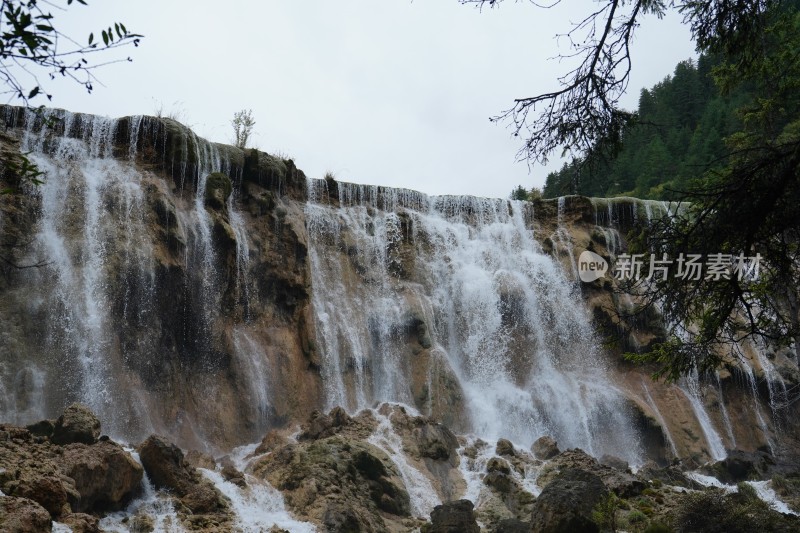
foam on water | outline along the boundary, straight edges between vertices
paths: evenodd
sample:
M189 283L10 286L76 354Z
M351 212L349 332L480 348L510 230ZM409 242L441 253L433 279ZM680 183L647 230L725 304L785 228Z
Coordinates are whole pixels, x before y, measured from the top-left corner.
M259 533L266 531L275 526L297 533L313 533L317 531L316 527L312 524L296 520L287 512L281 493L269 485L262 482L256 478L246 474L247 488L242 488L237 485L225 480L219 472L200 468L200 472L215 485L217 489L229 499L236 518L236 524L243 533Z

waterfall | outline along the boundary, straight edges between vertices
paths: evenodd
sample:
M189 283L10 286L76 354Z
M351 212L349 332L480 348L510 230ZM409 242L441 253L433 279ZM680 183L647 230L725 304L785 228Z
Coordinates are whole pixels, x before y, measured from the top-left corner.
M179 128L175 137L186 149L173 154L181 178L194 187L190 200L167 196L169 184L136 166L139 148L157 154L168 145L161 121L139 116L119 120L48 109L39 112L5 107L6 124L19 124L20 147L44 174L43 184L25 191L36 212L29 230L31 242L20 247L23 264L43 263L42 267L18 272L15 297L26 306L19 315L27 326L39 321L36 337L20 344L0 366L0 408L5 420L27 423L46 417L74 400L85 403L102 418L106 432L124 440L165 427L154 409L153 381L167 380L157 356L167 338L168 347L201 362L218 356L219 349L211 345L225 282L211 233L215 223L205 203L207 177L211 172L230 171L231 164L215 145ZM226 214L235 237L236 259L233 271L244 302L248 301L249 244L243 218L233 198L228 199ZM157 232L163 227L175 227L176 249L182 250L185 275L168 302L163 301L164 269L157 273L157 263L164 266L164 243ZM252 393L258 400L254 408L263 428L267 403L261 390ZM177 328L168 322L178 316L191 317L193 323L176 321ZM243 368L254 365L239 358L238 365ZM163 313L165 304L172 312Z
M31 158L47 176L37 193L41 198L41 211L36 254L49 259L44 272L37 272L43 283L49 278L55 280L49 312L53 323L49 324L50 345L60 347L59 352L74 361L74 365L65 365L63 378L70 390L79 391L79 399L101 414L109 414L113 395L116 389L112 363L107 356L111 349L111 305L107 293L109 263L113 256L120 270L131 271L133 281L137 274L147 279L148 263L143 258L148 252L142 220L142 191L139 176L111 157L117 121L100 117L78 120L76 116L67 112L62 116L64 132L69 132L76 125L79 129L79 138L60 136L50 142L49 130L35 112L28 111L21 149L33 151ZM118 222L106 207L110 203L117 204L125 217L128 231L122 231ZM52 110L48 110L44 120L57 118ZM132 311L127 297L124 305L126 314Z
M415 193L338 183L339 208L323 203L329 185L321 180L310 180L306 211L317 340L323 359L322 371L328 407L340 404L353 411L381 402L400 402L425 408L425 401L416 402L413 393L416 354L409 352L409 335L417 337L419 354L427 349L442 354L463 393L469 429L486 438L506 437L525 446L547 433L567 447L580 447L594 454L613 453L633 463L641 462L639 445L621 392L606 377L605 362L576 289L563 270L533 239L527 203L467 197L429 197Z
M642 382L642 386L647 404L651 409L661 428L662 432L670 447L670 450L675 458L680 457L674 439L664 418L652 396L645 380L643 378Z
M724 459L728 456L719 434L713 424L703 403L698 374L696 368L691 374L680 379L679 386L689 401L691 406L703 432L708 446L708 450L710 457L716 461Z
M410 464L405 456L401 439L394 430L390 417L374 410L373 412L379 423L373 435L369 437L368 442L385 452L395 464L398 469L404 484L409 494L412 515L423 518L429 516L435 506L441 504L440 500L429 479L421 472Z

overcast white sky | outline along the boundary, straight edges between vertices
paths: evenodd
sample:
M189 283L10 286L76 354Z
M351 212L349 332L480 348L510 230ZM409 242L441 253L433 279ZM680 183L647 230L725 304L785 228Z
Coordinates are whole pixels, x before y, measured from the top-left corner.
M231 143L231 118L238 109L252 108L256 121L253 145L266 152L287 154L312 178L331 170L340 180L416 189L431 194L467 194L505 198L517 184L542 186L548 169L514 161L521 140L512 138L506 125L491 123L488 118L509 107L514 98L529 96L555 88L558 75L566 73L566 65L547 59L559 53L555 34L569 31L570 25L595 5L590 0L566 0L552 10L541 9L526 2L507 1L498 9L478 10L454 0L213 0L157 0L114 1L88 0L89 6L72 5L66 13L53 12L69 34L80 40L117 20L145 36L140 47L123 50L134 62L108 66L98 72L102 84L89 96L78 84L50 86L55 107L116 117L134 114L154 114L158 107L177 115L200 135L212 141ZM634 42L634 72L626 106L634 108L641 88L653 85L672 72L676 63L694 55L688 31L673 12L664 20L646 19Z

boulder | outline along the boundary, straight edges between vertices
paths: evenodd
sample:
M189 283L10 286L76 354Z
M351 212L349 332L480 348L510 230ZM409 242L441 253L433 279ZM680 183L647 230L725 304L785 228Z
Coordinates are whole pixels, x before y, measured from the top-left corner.
M140 491L143 475L143 468L119 445L110 441L102 441L90 446L83 444L72 444L64 447L63 453L54 459L63 473L74 481L74 485L79 495L78 501L71 502L73 511L84 512L114 511L121 509Z
M479 533L480 529L476 520L473 503L465 499L444 503L435 507L431 513L431 523L425 525L422 529L422 533Z
M608 491L599 477L587 471L572 468L561 471L555 479L545 486L538 498L534 501L532 515L531 531L535 533L594 533L599 532L598 525L593 521L592 512L595 506L608 495Z
M230 519L228 502L220 492L192 466L185 461L183 453L178 447L159 436L151 435L138 448L141 461L151 481L156 487L171 490L180 500L182 504L194 514L214 514L224 521Z
M162 488L174 490L180 497L187 493L192 483L192 477L189 470L190 466L185 463L183 453L178 447L159 436L151 435L139 446L138 450L141 462L150 480L156 488Z
M498 471L491 471L484 476L483 480L484 484L503 494L510 493L514 485L513 479L506 473Z
M261 442L257 447L254 452L255 455L260 455L272 452L281 447L289 443L289 439L282 435L276 430L272 429L266 433Z
M322 522L327 531L336 532L360 532L365 530L362 527L363 521L351 506L339 503L335 503L328 506L324 513Z
M73 533L101 533L101 530L99 526L99 519L96 517L88 514L80 513L73 513L62 519L62 523L70 527Z
M415 421L417 425L411 432L411 439L416 444L418 452L421 457L425 457L436 460L457 460L457 455L456 451L459 446L456 436L444 425L433 422L422 417L418 417Z
M531 447L532 452L537 459L543 460L547 460L559 454L560 452L557 446L557 442L550 436L542 436L533 443Z
M213 457L208 454L195 450L189 450L184 457L185 462L196 468L202 468L210 470L214 470L216 467L216 462Z
M243 473L236 468L233 464L229 463L224 464L220 472L224 479L242 488L247 487L246 479Z
M50 532L52 529L52 522L50 514L47 510L37 503L29 499L5 496L7 497L0 497L0 531L7 533L39 533Z
M55 426L55 420L43 420L26 426L26 428L32 435L37 436L48 437L48 438L52 437Z
M25 468L18 479L13 482L4 485L3 489L9 494L20 497L29 499L41 505L55 519L65 512L69 512L68 501L74 498L75 492L69 493L61 478L53 473L31 470Z
M67 407L63 413L56 421L52 432L51 441L56 444L64 445L74 443L91 444L96 443L100 435L101 425L99 420L89 408L81 404L76 403Z
M336 434L339 430L351 424L353 419L340 407L336 407L332 409L328 415L316 410L312 412L307 422L302 427L297 440L314 440L329 437Z
M762 452L747 452L740 450L730 450L726 458L702 469L703 471L718 478L721 481L728 484L735 484L742 481L753 480L758 480L766 478L771 468L775 463L773 459L769 454Z
M560 472L567 469L579 469L593 474L600 478L605 486L620 497L627 498L639 495L648 486L639 478L629 473L602 464L580 449L565 450L551 459L546 468L540 475L538 480L539 486L544 486Z
M497 442L495 452L497 455L504 456L514 456L515 452L513 444L509 440L505 439L499 439Z
M501 458L493 457L487 463L486 468L487 472L499 472L505 474L510 474L511 470L508 462Z
M410 498L395 464L383 451L369 443L342 434L330 437L289 444L256 460L251 467L253 475L266 480L283 493L287 506L300 517L324 525L330 531L385 531L387 522L393 521L398 523L410 516L411 507Z
M600 464L625 472L629 471L629 464L625 461L615 456L605 454L600 457Z
M63 514L70 512L69 501L79 497L72 480L64 475L54 460L59 448L50 444L45 438L33 436L27 429L9 425L0 425L0 490L7 496L13 496L33 500L50 513L52 519L56 519Z

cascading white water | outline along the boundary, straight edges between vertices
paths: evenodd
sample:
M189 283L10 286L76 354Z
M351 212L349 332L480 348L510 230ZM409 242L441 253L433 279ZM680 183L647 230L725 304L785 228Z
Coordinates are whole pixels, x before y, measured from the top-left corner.
M236 521L236 530L245 533L259 533L269 531L274 527L287 530L295 533L313 533L318 530L313 524L294 519L286 509L282 494L264 481L245 473L247 487L241 487L226 480L217 470L199 469L203 476L212 482L215 486L230 502ZM233 449L230 457L235 467L242 472L246 472L256 446L256 444Z
M156 247L163 243L154 242L153 225L157 216L173 217L165 224L174 226L185 252L184 298L177 299L193 309L175 309L203 324L178 324L185 330L171 332L196 344L199 352L210 350L211 327L222 291L211 231L213 222L205 204L205 184L209 173L230 170L231 165L215 145L179 129L178 138L193 163L174 161L195 188L193 201L159 208L154 193L160 186L156 178L136 167L137 147L145 142L139 135L150 133L156 150L158 121L137 116L126 119L128 139L120 139L120 121L47 109L37 112L5 108L6 123L22 123L21 147L44 174L44 183L27 191L40 205L24 264L44 263L42 267L24 272L22 283L33 287L27 315L42 317L42 361L31 359L0 365L0 407L6 419L28 424L75 400L85 403L104 420L104 430L120 438L153 430L152 414L143 399L140 376L133 375L157 349L158 331L163 331L157 311ZM246 294L249 246L243 220L231 195L226 210L236 241L236 280ZM262 409L266 402L262 401L253 409ZM15 382L28 384L20 389Z
M410 498L411 510L412 515L423 518L428 517L435 506L441 504L440 500L430 481L424 474L410 464L405 456L401 439L394 429L390 417L373 410L373 415L378 419L378 426L373 435L369 437L368 442L385 452L395 464L399 471Z
M732 449L736 449L736 439L733 428L725 401L722 386L718 370L714 374L717 385L717 392L719 399L719 405L727 435L731 444Z
M250 394L248 405L255 409L257 416L256 421L259 431L267 430L269 411L271 404L269 385L272 372L268 365L268 359L262 348L242 329L238 329L233 332L233 348L238 361L239 367L243 369L242 377L247 383L245 390Z
M130 503L125 510L107 514L100 522L100 528L110 533L128 533L131 529L130 525L132 517L138 516L145 517L152 521L152 533L181 533L185 532L174 506L168 495L157 492L145 472L142 481L142 490L140 496ZM135 461L141 463L138 453L131 449L127 449Z
M540 248L528 226L530 204L468 197L429 197L418 193L339 183L340 208L317 202L328 194L324 180L310 180L306 212L318 347L323 357L322 369L328 406L342 405L353 411L380 401L413 403L411 384L414 363L406 352L405 334L410 321L427 325L432 349L443 355L463 390L471 430L487 438L505 437L526 447L539 436L550 434L566 447L579 446L594 454L612 453L638 464L642 457L622 394L606 377L603 358L575 288L555 261Z
M63 377L71 390L80 391L80 399L100 414L109 414L115 384L107 356L113 336L109 334L111 305L107 293L109 256L120 252L124 258L120 267L141 274L150 270L142 260L149 250L144 238L142 215L142 191L137 174L110 157L117 121L98 117L80 122L80 137L74 138L65 135L50 139L48 131L36 113L28 111L21 149L32 151L31 158L47 176L38 192L41 196L41 216L37 238L39 245L37 254L48 259L46 269L56 280L52 317L56 324L50 324L51 345L61 346L59 351L77 363L77 375L69 367ZM105 207L108 202L119 202L129 225L124 233ZM65 133L72 129L77 117L66 111L61 117ZM44 120L56 119L55 111L47 110ZM120 243L134 240L133 245L122 252ZM53 142L49 155L44 154L46 142Z
M644 392L644 398L654 414L661 428L662 432L670 447L670 449L674 457L679 457L679 455L675 441L670 431L669 427L652 396L645 380L642 380L642 388Z
M697 371L696 370L679 380L679 386L686 396L689 401L706 439L710 456L716 461L724 459L727 455L723 442L710 417L703 403L700 390L700 385Z

